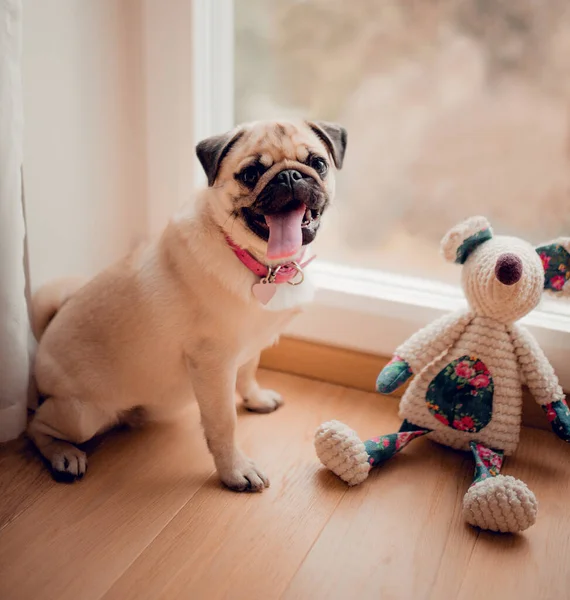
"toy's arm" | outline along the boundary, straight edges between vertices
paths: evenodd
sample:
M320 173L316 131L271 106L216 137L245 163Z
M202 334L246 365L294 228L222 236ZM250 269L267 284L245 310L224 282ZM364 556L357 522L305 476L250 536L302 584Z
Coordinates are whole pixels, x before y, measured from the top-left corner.
M393 358L378 376L376 386L377 391L384 394L390 394L406 382L412 375L416 374L451 347L459 338L473 317L471 313L462 312L444 316L414 334L396 350Z
M563 441L570 442L570 412L562 389L551 365L533 336L523 328L515 325L512 330L513 343L524 381L537 402L545 412L553 430Z

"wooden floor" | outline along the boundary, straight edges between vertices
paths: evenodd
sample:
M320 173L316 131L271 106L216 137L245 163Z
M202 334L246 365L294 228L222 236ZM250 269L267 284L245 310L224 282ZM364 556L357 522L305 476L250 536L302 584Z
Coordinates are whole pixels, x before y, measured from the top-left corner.
M350 489L320 467L313 452L312 437L317 424L334 417L349 423L364 436L394 431L399 425L395 400L276 373L262 372L262 383L282 391L288 403L276 413L262 416L239 411L239 436L245 450L268 472L272 487L261 495L231 493L219 486L199 428L197 412L186 423L110 434L92 455L86 479L74 485L54 484L33 453L20 441L0 450L0 599L84 600L205 599L227 598L270 599L509 599L570 598L570 448L546 431L525 430L517 455L506 461L504 472L524 479L537 495L540 506L538 523L520 537L481 533L462 524L460 505L473 471L469 457L419 439L358 487Z

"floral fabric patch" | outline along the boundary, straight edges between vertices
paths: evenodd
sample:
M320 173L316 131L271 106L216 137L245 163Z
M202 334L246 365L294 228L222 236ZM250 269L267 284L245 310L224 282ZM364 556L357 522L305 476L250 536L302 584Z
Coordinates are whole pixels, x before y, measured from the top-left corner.
M492 235L491 231L487 228L476 233L467 238L457 249L455 262L463 265L471 253L481 244L491 239Z
M570 442L570 410L565 400L559 400L542 406L553 431L558 437L567 442Z
M504 458L504 453L500 450L493 450L483 445L472 441L470 445L475 461L475 472L472 486L487 478L497 476L501 470Z
M491 375L485 364L476 357L463 356L449 364L433 379L428 388L426 399L427 407L437 420L443 424L457 430L474 433L479 431L491 422L493 403L494 383Z
M544 288L551 291L557 292L561 291L570 279L570 254L561 244L552 244L536 249L541 259L545 273L545 281Z
M407 445L411 441L416 438L427 434L430 430L417 427L411 424L407 421L404 421L399 432L378 436L366 441L364 444L369 457L369 461L370 465L375 466L385 461L393 456Z
M394 356L390 362L384 367L378 376L376 384L377 391L384 394L389 394L393 392L406 382L413 374L411 369L407 362L398 356Z

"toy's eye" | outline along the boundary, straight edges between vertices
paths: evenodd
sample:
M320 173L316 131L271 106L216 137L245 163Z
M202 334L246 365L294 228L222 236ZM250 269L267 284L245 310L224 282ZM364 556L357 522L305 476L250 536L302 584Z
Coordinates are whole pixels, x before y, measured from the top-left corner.
M325 174L328 170L328 165L326 161L321 157L317 156L310 157L309 166L314 169L321 176Z
M260 176L260 171L257 165L250 165L242 170L239 175L239 179L248 187L253 188L257 182Z

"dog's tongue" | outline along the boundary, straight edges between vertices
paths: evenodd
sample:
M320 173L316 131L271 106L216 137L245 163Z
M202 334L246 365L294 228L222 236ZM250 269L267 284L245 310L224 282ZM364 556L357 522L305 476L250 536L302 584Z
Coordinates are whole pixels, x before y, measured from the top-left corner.
M291 257L297 253L302 246L302 223L306 208L303 204L297 209L283 213L265 216L266 221L269 228L269 238L267 250L267 258L272 259L279 259Z

